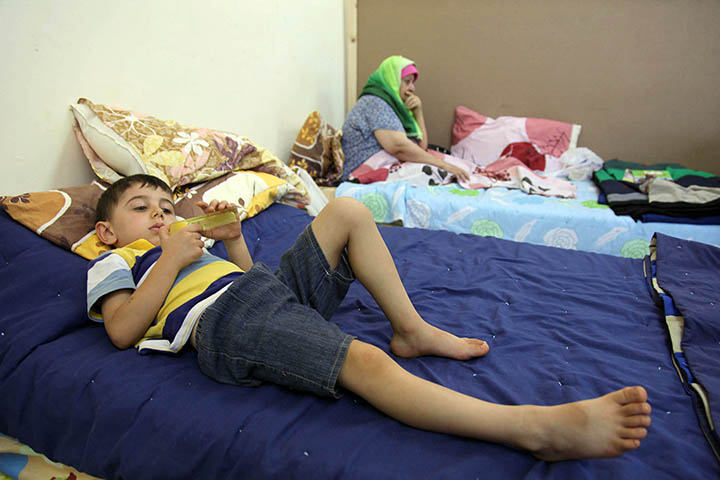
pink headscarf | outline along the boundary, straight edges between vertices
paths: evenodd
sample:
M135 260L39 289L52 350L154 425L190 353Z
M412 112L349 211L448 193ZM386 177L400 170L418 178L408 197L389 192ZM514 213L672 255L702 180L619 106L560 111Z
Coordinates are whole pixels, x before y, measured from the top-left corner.
M408 75L413 74L415 77L415 81L416 81L419 75L418 71L415 65L411 64L402 69L401 74L401 79Z

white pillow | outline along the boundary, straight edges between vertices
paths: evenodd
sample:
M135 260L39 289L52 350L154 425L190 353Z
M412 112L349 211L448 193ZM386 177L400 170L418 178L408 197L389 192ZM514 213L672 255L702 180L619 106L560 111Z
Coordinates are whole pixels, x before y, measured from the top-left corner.
M79 125L81 132L88 143L101 159L116 172L123 176L127 176L140 173L148 173L140 155L129 143L102 122L89 106L82 104L70 104L71 109Z

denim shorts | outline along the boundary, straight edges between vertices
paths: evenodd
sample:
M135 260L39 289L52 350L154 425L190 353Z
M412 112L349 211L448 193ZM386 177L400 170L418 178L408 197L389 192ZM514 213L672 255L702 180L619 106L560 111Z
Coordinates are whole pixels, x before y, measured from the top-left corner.
M342 332L337 325L329 321L336 309L342 301L354 277L345 253L341 257L335 270L331 269L309 225L290 249L283 254L279 269L273 274L265 264L257 263L237 279L201 316L196 333L196 343L200 368L208 376L222 383L251 386L269 382L326 396L340 396L335 385L353 337Z

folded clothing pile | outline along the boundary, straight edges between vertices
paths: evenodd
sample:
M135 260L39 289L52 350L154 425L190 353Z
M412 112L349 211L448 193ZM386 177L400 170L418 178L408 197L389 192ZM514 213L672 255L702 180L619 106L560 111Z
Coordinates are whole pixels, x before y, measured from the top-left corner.
M681 165L665 163L649 165L613 160L604 163L603 168L594 173L593 179L601 191L600 203L607 203L617 215L630 215L634 220L661 222L707 224L720 224L720 177L707 172L689 169Z

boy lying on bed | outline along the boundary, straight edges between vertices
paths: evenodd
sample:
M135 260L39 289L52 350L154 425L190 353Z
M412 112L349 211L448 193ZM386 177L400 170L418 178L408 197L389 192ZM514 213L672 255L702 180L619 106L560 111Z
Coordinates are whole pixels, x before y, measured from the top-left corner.
M98 202L96 232L101 241L116 248L88 265L88 307L91 317L103 322L111 341L119 348L132 347L178 351L188 340L197 351L200 370L219 382L251 386L267 381L323 395L338 396L338 386L350 390L395 419L418 428L498 442L527 450L540 459L552 460L615 456L638 447L650 424L650 407L643 387L628 387L594 399L548 407L528 405L515 406L497 405L473 398L409 374L382 350L344 333L329 319L356 277L376 300L394 328L390 350L399 357L434 355L466 360L485 355L490 347L481 340L460 338L428 324L419 316L407 295L390 254L366 206L350 198L337 198L324 208L282 257L278 271L273 274L262 262L253 264L238 222L201 232L207 237L224 241L231 262L213 256L203 249L200 224L191 224L170 236L167 229L175 219L172 191L160 179L143 174L124 178L109 187ZM197 203L207 214L231 208L226 202Z

